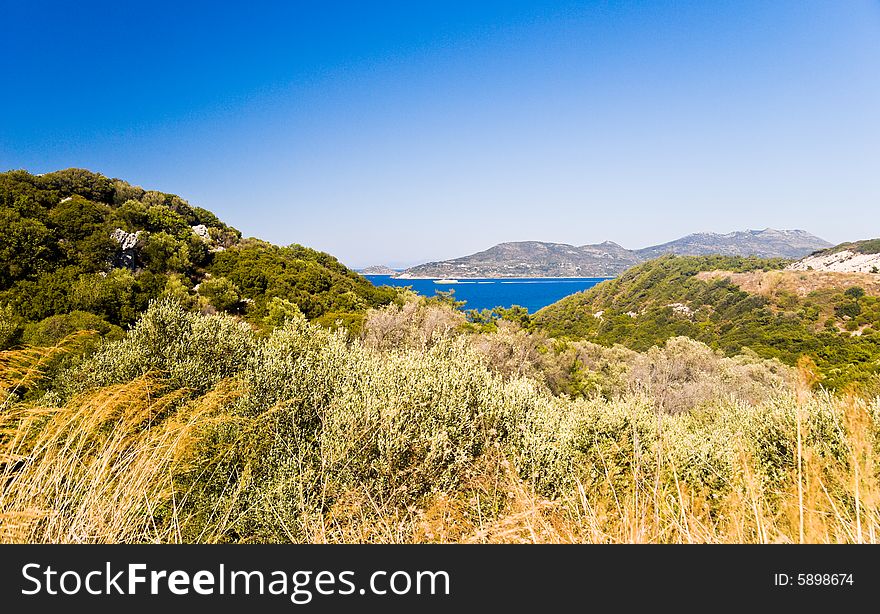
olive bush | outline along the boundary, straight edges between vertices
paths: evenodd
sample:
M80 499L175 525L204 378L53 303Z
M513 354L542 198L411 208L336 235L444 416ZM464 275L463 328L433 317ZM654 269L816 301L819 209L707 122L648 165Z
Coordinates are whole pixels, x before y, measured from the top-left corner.
M582 343L558 348L543 339L527 339L518 328L502 326L484 340L447 326L435 327L425 316L432 306L374 312L363 340L313 324L291 309L271 332L255 330L228 315L198 315L168 300L153 303L124 339L109 343L68 371L58 388L42 398L44 403L81 403L90 394L114 396L114 403L133 403L113 391L150 385L150 403L161 405L164 413L131 421L132 428L161 428L173 433L177 415L189 415L188 439L163 466L168 485L150 490L175 496L150 503L150 527L174 526L175 539L190 541L405 541L417 539L421 518L441 500L464 527L501 518L527 493L575 519L574 533L584 530L584 514L621 517L649 500L675 524L690 499L700 496L703 525L730 520L730 502L760 497L769 517L782 518L800 453L803 471L813 471L810 484L822 484L842 515L869 500L854 502L848 468L858 461L861 493L872 493L876 472L868 462L880 442L879 401L846 403L827 394L795 393L790 386L791 373L750 356L724 358L701 344L678 338L645 354ZM574 364L597 383L613 396L553 394L543 373L554 364ZM758 539L758 529L748 528L742 539ZM393 323L376 336L376 321ZM206 408L193 419L192 404Z
M225 315L206 317L185 310L174 300L154 301L123 340L109 344L67 377L67 389L73 391L125 382L151 372L157 372L166 376L173 386L204 392L219 381L238 373L256 349L255 339L248 325Z

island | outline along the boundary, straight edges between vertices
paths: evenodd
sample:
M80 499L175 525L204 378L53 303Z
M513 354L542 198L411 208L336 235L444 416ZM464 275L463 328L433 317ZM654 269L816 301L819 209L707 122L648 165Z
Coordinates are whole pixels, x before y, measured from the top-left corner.
M395 275L401 272L384 265L376 265L374 266L370 266L363 269L358 270L359 273L363 275Z
M723 234L708 232L694 233L669 242L636 250L627 249L612 241L595 244L576 246L568 244L531 241L501 243L481 252L454 259L418 265L394 274L396 278L407 279L527 278L569 278L614 277L630 267L666 254L693 256L712 255L739 256L755 256L765 258L797 259L829 247L830 243L803 230L777 230L768 228L763 230L737 231Z

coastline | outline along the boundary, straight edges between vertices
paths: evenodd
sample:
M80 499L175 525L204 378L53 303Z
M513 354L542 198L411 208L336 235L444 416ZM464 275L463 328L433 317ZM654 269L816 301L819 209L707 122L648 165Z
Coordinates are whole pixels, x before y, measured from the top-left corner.
M505 280L528 279L567 280L590 280L599 279L603 280L614 279L615 276L547 276L536 275L526 276L522 275L502 276L475 276L471 275L465 276L443 276L424 276L402 275L384 275L395 279L408 280L436 280L445 279L468 280Z

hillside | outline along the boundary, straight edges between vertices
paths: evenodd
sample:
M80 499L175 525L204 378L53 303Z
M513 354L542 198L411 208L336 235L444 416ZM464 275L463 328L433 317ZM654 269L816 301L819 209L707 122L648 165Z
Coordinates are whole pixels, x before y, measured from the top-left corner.
M738 231L725 234L711 233L695 233L670 242L659 245L636 250L643 259L648 260L667 254L698 256L705 255L756 256L766 258L799 258L816 250L831 246L828 242L802 230L777 230L776 229Z
M793 366L802 354L810 355L819 366L828 386L838 387L852 381L863 381L880 370L880 287L863 276L841 274L831 278L820 272L781 271L783 261L733 257L664 257L636 266L617 278L564 299L537 312L534 326L554 336L589 340L605 345L620 344L641 352L674 336L687 336L733 355L746 347L764 358L778 358Z
M499 277L599 277L612 276L640 261L635 254L612 242L577 247L566 244L526 241L502 243L482 252L452 260L423 264L408 269L397 276L401 278L434 277L438 278Z
M698 255L756 256L770 258L798 258L831 244L804 231L766 229L759 231L750 230L725 234L707 233L692 234L674 241L637 250L629 250L609 240L600 244L579 246L532 241L503 243L481 252L456 259L429 263L412 267L397 276L403 278L445 278L504 277L614 277L634 265L665 254Z
M44 342L75 329L87 327L110 333L133 323L153 298L171 296L190 308L205 312L226 311L258 323L298 309L308 317L331 322L335 319L354 320L368 308L389 302L396 294L389 288L377 288L327 254L296 245L280 247L252 239L241 240L241 233L222 222L210 211L191 205L178 196L142 188L78 168L36 176L23 171L0 172L0 308L3 312L3 346L38 339Z
M374 266L367 267L358 271L361 275L394 275L400 272L396 270L384 265L376 265Z
M804 271L808 270L846 272L880 273L880 239L844 243L834 247L816 252L790 265L788 269Z
M123 339L105 345L52 378L33 366L57 348L25 348L1 354L0 386L5 392L0 428L0 543L402 543L425 542L516 543L674 543L769 542L862 542L880 532L876 470L872 460L880 431L877 400L832 396L796 383L796 370L746 354L727 358L699 343L680 337L642 354L580 342L568 346L508 328L475 336L435 324L456 315L450 308L420 299L370 312L364 325L369 335L349 339L295 316L266 335L225 314L206 316L161 301L152 305ZM536 360L551 375L572 375L580 385L580 395L556 395L522 367Z

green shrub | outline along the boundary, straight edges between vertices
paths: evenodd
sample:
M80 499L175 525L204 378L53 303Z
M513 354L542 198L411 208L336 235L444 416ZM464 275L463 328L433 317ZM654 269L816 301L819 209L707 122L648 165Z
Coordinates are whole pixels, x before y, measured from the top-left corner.
M9 305L2 305L0 308L0 350L10 349L18 344L20 340L23 328L22 327L23 321L15 313Z
M225 277L212 277L201 282L197 289L199 294L207 299L211 305L217 310L231 313L239 310L241 306L241 298L239 290L235 284Z
M500 326L488 352L468 334L432 335L430 344L411 345L425 323L413 320L399 347L383 348L315 324L292 312L269 335L259 335L229 315L197 315L170 301L154 302L124 339L109 344L68 372L40 402L58 404L62 395L79 421L69 440L66 412L31 412L22 404L1 415L4 429L20 416L28 416L28 433L41 434L49 423L59 439L26 452L28 472L9 482L28 505L67 511L91 529L81 534L112 542L114 536L87 524L101 517L74 510L108 509L104 501L68 500L59 484L77 483L77 492L123 492L117 504L128 528L141 527L143 539L246 542L399 541L415 540L437 501L465 532L526 517L532 541L559 538L541 519L552 509L554 526L568 521L571 539L636 540L629 528L664 521L646 540L722 540L729 529L741 541L765 540L752 522L753 502L759 500L758 521L786 531L800 432L811 485L821 477L828 493L811 503L826 526L853 512L850 463L880 446L880 404L788 390L789 370L751 355L726 357L693 340L676 339L645 354L581 343L564 346L552 341L527 359L539 370L546 354L571 359L620 387L613 398L556 396L535 379L493 369L489 363L507 364L513 349L530 341L514 324ZM877 524L872 470L864 468L863 522ZM684 514L700 519L687 527L723 527L693 536L679 529ZM131 493L125 490L127 459L138 459ZM47 490L21 486L50 473L54 476ZM64 464L47 473L45 454L59 452ZM95 458L101 459L100 484L90 481ZM38 516L49 532L29 535L57 535L58 526ZM613 535L595 532L598 522L621 531ZM157 464L150 465L146 445L156 445ZM119 454L100 456L111 443ZM828 512L829 497L839 514Z
M236 375L247 363L255 348L255 339L250 327L228 316L204 317L185 310L175 301L164 300L153 302L124 339L108 345L67 377L66 390L78 390L126 382L152 372L162 373L175 386L203 392L222 379Z
M121 339L125 333L122 329L91 313L79 311L74 311L63 315L51 316L39 322L26 325L22 339L23 343L35 346L50 346L56 344L69 335L78 331L94 331L107 340L113 341Z

